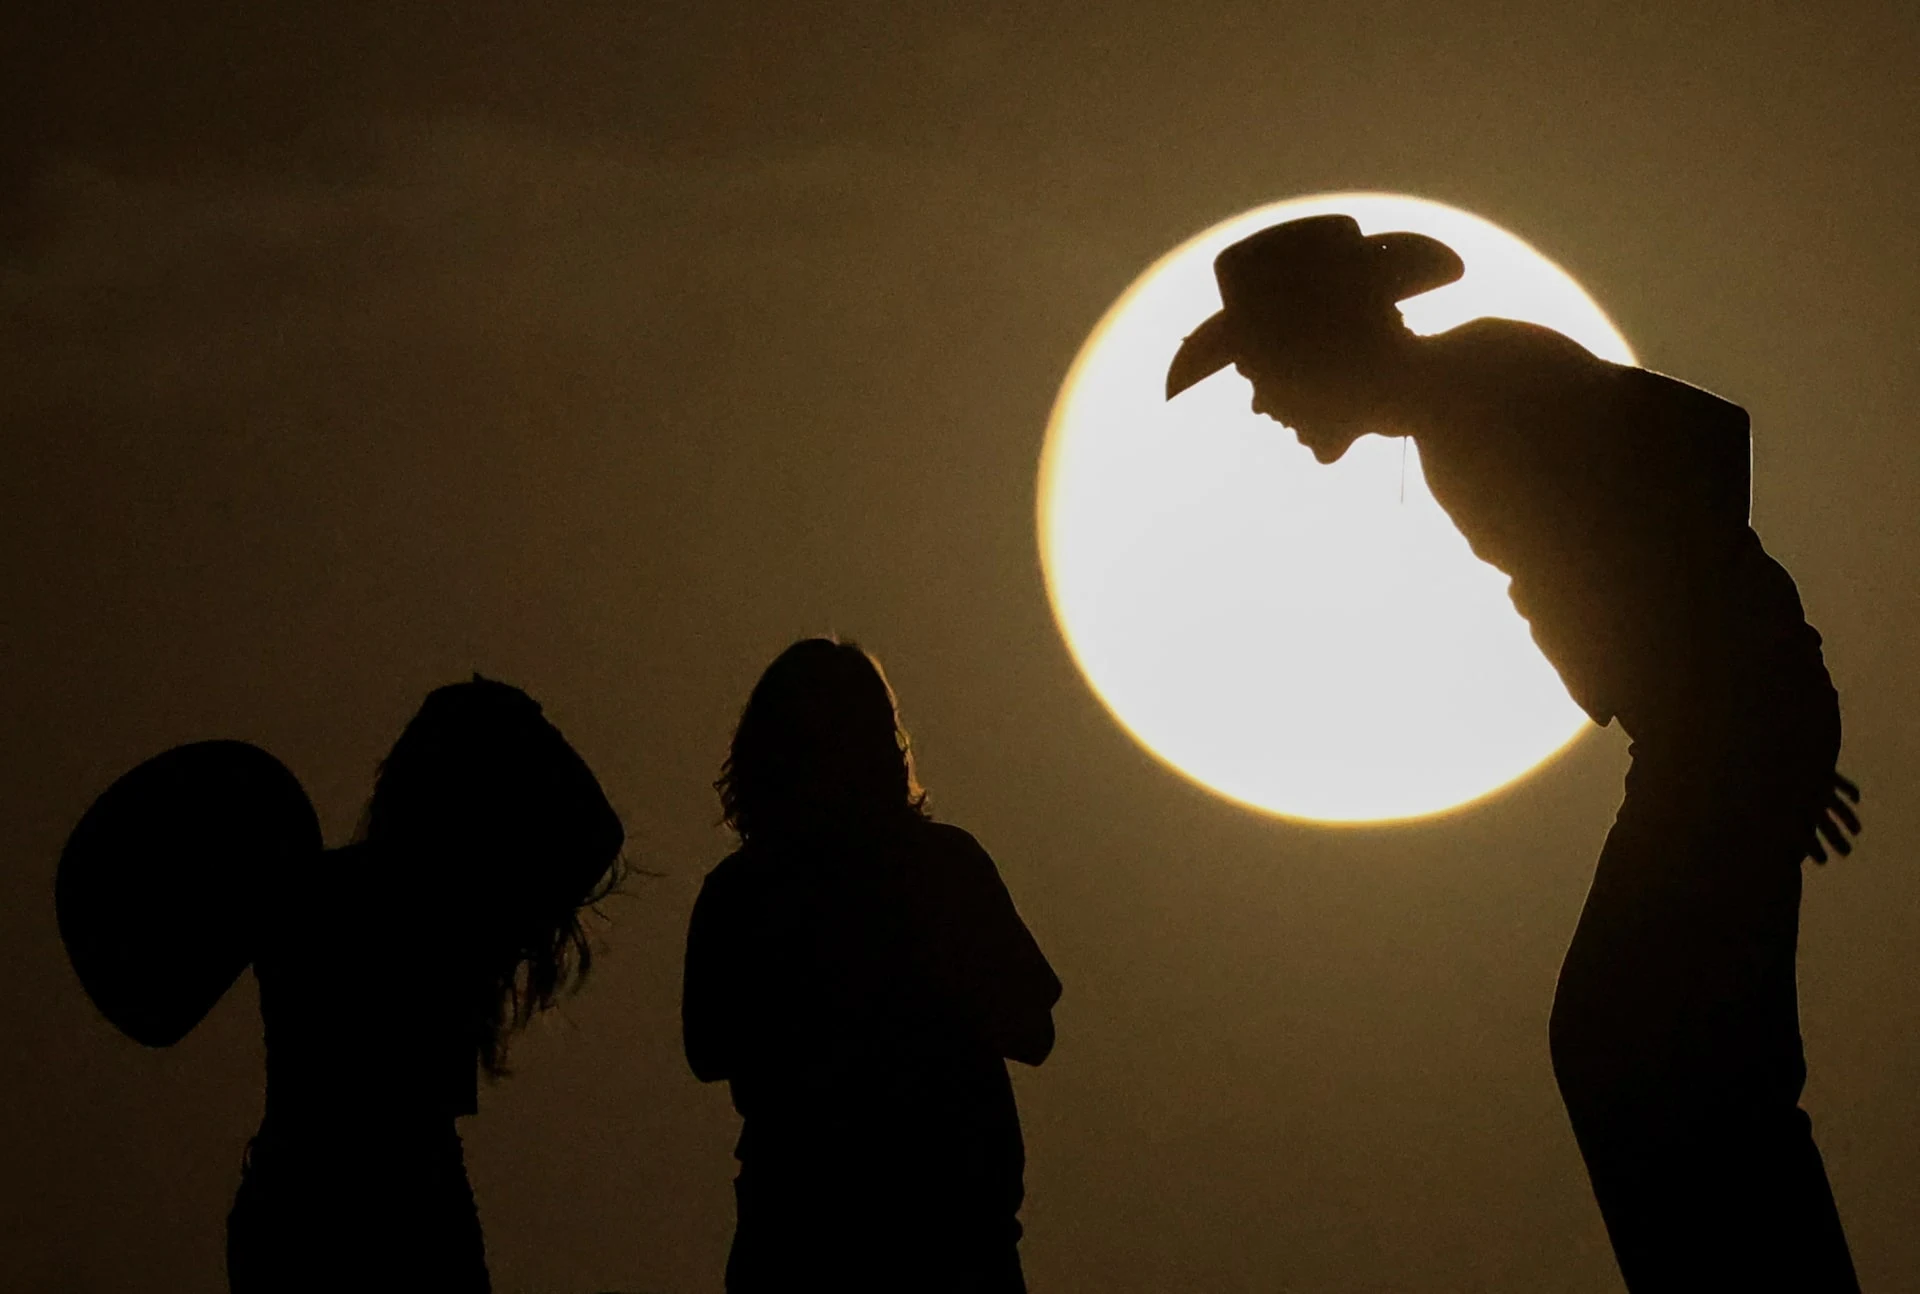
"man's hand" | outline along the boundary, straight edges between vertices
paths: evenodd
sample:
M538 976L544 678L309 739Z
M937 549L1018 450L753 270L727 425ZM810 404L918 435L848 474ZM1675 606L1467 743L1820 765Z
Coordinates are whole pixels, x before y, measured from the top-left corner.
M1852 840L1861 831L1861 822L1852 808L1860 802L1860 792L1856 784L1836 770L1833 776L1833 786L1816 819L1809 846L1809 854L1816 863L1825 864L1829 858L1828 848L1840 856L1850 855L1853 847Z

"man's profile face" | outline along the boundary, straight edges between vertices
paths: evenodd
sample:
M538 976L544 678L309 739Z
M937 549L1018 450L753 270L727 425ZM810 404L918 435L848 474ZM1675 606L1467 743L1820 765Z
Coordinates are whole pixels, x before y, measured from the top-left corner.
M1293 430L1296 437L1323 465L1337 462L1360 436L1381 429L1376 416L1377 394L1356 365L1336 362L1313 362L1296 355L1262 354L1240 358L1234 367L1253 386L1252 409Z

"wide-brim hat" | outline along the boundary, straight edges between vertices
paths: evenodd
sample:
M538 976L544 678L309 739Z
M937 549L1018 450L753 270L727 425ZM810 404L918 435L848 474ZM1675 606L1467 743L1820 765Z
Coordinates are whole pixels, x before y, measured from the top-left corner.
M206 1015L257 953L265 913L291 873L319 858L322 836L313 806L293 773L266 751L239 741L208 741L177 747L139 765L112 784L89 808L71 834L59 861L55 887L57 920L68 955L87 994L111 1023L145 1046L168 1046L180 1040Z
M1348 318L1369 307L1383 308L1458 280L1465 271L1461 257L1441 241L1415 232L1362 233L1352 216L1327 213L1272 225L1224 249L1213 262L1223 307L1186 337L1170 364L1165 385L1168 399L1232 363L1264 341L1327 318Z

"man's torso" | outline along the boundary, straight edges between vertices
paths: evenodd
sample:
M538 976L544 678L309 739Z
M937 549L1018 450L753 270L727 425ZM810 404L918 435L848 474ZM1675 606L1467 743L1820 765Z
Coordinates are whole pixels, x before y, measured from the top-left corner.
M1712 687L1824 688L1818 636L1806 626L1794 583L1762 549L1747 520L1750 468L1747 415L1735 404L1649 371L1606 363L1549 330L1505 320L1479 320L1426 342L1437 376L1416 432L1429 487L1480 557L1510 576L1513 601L1575 698L1597 722L1655 723Z

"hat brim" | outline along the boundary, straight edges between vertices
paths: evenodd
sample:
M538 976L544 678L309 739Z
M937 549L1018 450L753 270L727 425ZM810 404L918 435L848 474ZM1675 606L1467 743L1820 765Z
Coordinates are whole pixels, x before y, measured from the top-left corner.
M274 884L321 852L321 834L315 811L295 776L267 752L238 741L213 741L180 747L145 762L115 782L85 813L63 849L55 879L56 919L70 959L85 991L110 1022L144 1046L164 1047L179 1041L208 1013L256 954L264 906Z
M1399 302L1457 281L1464 275L1464 261L1451 247L1433 237L1409 231L1397 231L1368 236L1382 252L1383 276L1393 301Z
M1237 339L1224 309L1209 317L1184 339L1170 364L1166 377L1165 399L1170 399L1234 362L1238 357Z

